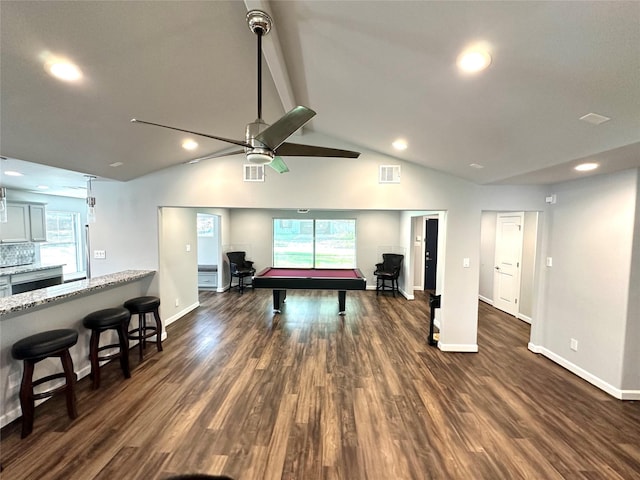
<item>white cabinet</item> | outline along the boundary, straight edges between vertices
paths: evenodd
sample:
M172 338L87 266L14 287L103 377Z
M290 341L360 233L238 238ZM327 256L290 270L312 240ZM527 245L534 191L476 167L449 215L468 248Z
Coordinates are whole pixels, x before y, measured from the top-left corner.
M46 222L45 205L41 204L30 204L29 207L30 227L31 235L31 241L36 242L47 242L46 233Z
M7 223L3 224L0 229L0 241L4 243L9 243L26 242L30 241L29 210L29 204L15 204L7 203Z
M217 272L204 272L200 271L202 272L198 272L198 287L202 289L213 288L217 288Z
M8 221L0 227L0 242L5 243L34 242L42 242L46 241L46 217L44 204L7 203L7 217Z

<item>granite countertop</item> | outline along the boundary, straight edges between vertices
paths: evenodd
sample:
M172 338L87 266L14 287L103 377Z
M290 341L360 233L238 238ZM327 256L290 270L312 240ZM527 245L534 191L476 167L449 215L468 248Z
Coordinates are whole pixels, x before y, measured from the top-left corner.
M134 281L155 274L155 270L127 270L120 272L106 275L89 279L80 280L14 295L8 297L0 298L0 316L10 313L24 310L56 302L77 296L84 295L94 291Z
M51 264L31 263L33 264L21 265L17 266L5 267L0 268L0 276L16 274L36 271L59 267L66 265L64 264Z

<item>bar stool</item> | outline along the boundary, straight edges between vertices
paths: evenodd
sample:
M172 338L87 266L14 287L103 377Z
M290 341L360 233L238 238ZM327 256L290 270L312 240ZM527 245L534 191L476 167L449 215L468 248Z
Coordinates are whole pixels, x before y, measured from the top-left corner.
M130 311L131 315L138 315L138 327L128 331L128 338L132 340L139 340L139 360L143 361L143 352L146 347L146 339L156 335L156 345L158 353L163 350L161 341L162 325L159 314L160 298L153 296L143 296L128 300L124 303L124 307ZM155 319L155 325L148 325L146 322L146 315L151 312Z
M128 334L127 329L131 314L129 310L123 307L105 309L93 312L84 317L83 322L84 327L91 330L90 347L91 377L93 381L93 388L96 389L100 386L100 361L110 360L116 358L120 358L120 365L125 378L130 378ZM113 343L99 347L101 333L108 330L116 330L118 337L118 343ZM102 351L116 348L120 349L116 352L104 355L99 355Z
M76 380L76 375L74 371L69 349L77 343L78 331L71 329L58 329L39 333L25 338L15 343L12 347L12 354L13 358L24 361L23 376L20 391L20 401L22 413L22 439L32 433L34 418L35 400L48 398L60 391L65 390L68 415L72 420L78 417L74 387ZM53 374L33 381L34 368L36 363L50 357L60 357L64 372ZM65 384L40 393L34 393L34 387L59 378L66 378Z

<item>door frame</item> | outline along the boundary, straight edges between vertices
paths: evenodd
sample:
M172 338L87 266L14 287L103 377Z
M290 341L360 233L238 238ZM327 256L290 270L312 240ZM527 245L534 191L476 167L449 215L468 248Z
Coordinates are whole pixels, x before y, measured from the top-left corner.
M495 240L494 269L493 296L493 306L504 312L517 317L519 317L522 276L522 261L524 237L524 211L518 212L497 212L496 219L496 236ZM506 308L506 306L499 301L498 289L500 284L497 280L498 271L499 267L498 264L500 256L498 253L500 246L498 239L500 234L500 220L505 217L519 217L520 242L517 257L516 273L514 277L515 281L514 289L518 292L515 295L515 301L512 309Z

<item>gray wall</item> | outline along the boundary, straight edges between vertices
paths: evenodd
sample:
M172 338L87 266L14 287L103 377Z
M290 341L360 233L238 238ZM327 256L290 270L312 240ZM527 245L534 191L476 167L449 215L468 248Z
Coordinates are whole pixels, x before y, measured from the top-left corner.
M629 287L629 298L624 350L623 361L622 384L622 389L640 389L640 169L635 171L637 176L636 185L637 194L636 195L634 235Z
M524 217L523 240L520 299L519 310L519 318L531 323L533 308L534 293L535 286L534 282L535 278L535 274L538 228L538 212L525 212Z
M557 184L552 188L558 199L547 211L545 251L541 253L540 264L544 265L544 257L553 257L553 267L541 267L541 284L534 316L541 320L532 331L532 342L542 352L611 393L623 388L622 371L628 374L629 383L626 387L640 393L640 385L637 381L640 364L631 360L636 358L638 341L637 310L629 311L630 299L638 296L638 289L632 290L631 277L637 275L638 265L632 263L633 227L636 222L637 187L638 174L636 169L615 174L595 176L583 180ZM572 338L578 340L578 351L572 351L569 344Z
M481 223L481 230L480 259L481 263L480 268L479 293L481 298L491 304L493 303L494 270L495 262L495 252L496 232L497 212L482 212Z
M197 279L197 241L196 210L191 208L179 208L165 207L160 209L158 213L159 233L159 272L164 273L159 276L159 285L162 310L165 326L199 305Z

